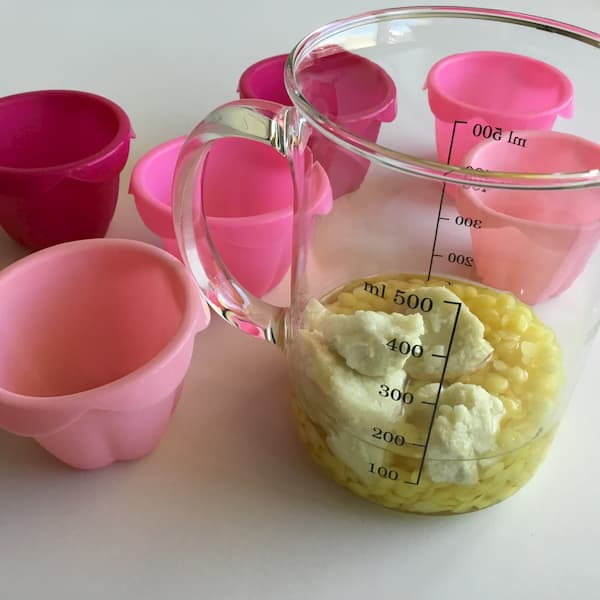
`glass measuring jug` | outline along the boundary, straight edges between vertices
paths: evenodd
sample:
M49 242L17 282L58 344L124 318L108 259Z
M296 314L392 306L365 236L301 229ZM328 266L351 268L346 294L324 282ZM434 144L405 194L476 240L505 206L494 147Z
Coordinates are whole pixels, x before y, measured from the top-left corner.
M590 71L599 61L600 36L575 27L535 17L501 11L447 7L413 7L374 12L329 24L299 42L288 58L284 77L293 108L257 100L230 103L209 114L191 133L180 154L174 185L174 220L181 254L215 310L236 327L279 345L288 359L293 410L299 433L310 454L333 479L360 496L392 509L429 514L453 514L480 509L505 499L525 484L543 461L600 322L600 124L596 108L600 90ZM209 168L212 146L230 135L269 145L288 159L295 190L289 308L249 295L232 277L215 250L203 211L203 179ZM343 112L352 90L335 69L312 68L326 56L354 52L384 70L394 84L397 102L396 118L381 125L375 142L355 129ZM367 163L362 181L348 193L335 197L328 214L310 215L310 163L321 159L330 181L345 175L339 164ZM368 93L362 111L356 109L357 88L352 103L362 122L369 113Z

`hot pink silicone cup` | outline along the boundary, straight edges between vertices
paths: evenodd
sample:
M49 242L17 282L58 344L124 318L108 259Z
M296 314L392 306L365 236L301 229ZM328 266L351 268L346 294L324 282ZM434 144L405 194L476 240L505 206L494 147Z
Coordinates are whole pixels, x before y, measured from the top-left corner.
M43 90L0 98L0 224L12 238L27 247L34 250L67 241L104 236L114 213L118 195L119 175L127 160L132 132L128 117L120 107L108 99L87 92L64 90Z
M393 121L396 115L396 90L393 80L379 65L361 56L348 52L336 46L323 49L319 55L304 63L297 74L305 96L317 110L341 127L371 142L377 141L382 122ZM330 179L334 198L356 190L364 179L369 167L369 162L336 146L317 132L313 132L309 144L315 158L324 168ZM253 98L269 100L286 105L292 104L284 85L284 66L288 55L278 55L263 60L248 67L241 76L238 88L240 98Z
M570 190L552 190L466 189L455 186L456 207L463 216L481 220L481 228L471 228L472 246L477 271L483 283L496 288L510 291L522 300L531 304L541 302L567 289L584 269L600 238L600 190L594 188ZM548 131L520 131L519 135L528 140L524 148L512 148L508 145L489 141L481 143L467 154L466 160L477 168L508 172L552 173L585 171L600 167L600 146L590 141L570 134Z
M490 51L477 51L457 54L446 57L435 63L428 73L425 86L428 91L428 102L435 119L435 127L438 158L439 162L457 165L464 165L464 156L470 149L484 139L518 144L510 132L517 129L538 130L551 130L558 115L569 119L573 114L573 88L569 79L558 69L542 61L516 54Z
M147 454L156 446L167 425L181 393L183 381L191 359L195 334L207 326L209 319L208 309L196 285L182 264L167 253L153 246L132 240L97 239L66 243L32 254L0 272L0 427L14 433L34 438L41 446L67 464L84 469L100 468L116 461L135 459Z
M236 279L249 291L258 297L277 286L291 265L293 213L293 186L286 158L282 156L266 145L239 138L216 141L205 168L203 179L205 204L204 208L211 237L224 263ZM178 155L185 139L181 137L157 146L141 158L133 169L129 192L134 196L138 212L148 228L161 238L164 248L180 258L172 220L172 184ZM311 204L310 211L313 216L327 213L331 210L332 196L328 179L320 165L312 161L311 154L307 152L307 179L310 183L309 197ZM235 172L231 168L232 164L236 165Z

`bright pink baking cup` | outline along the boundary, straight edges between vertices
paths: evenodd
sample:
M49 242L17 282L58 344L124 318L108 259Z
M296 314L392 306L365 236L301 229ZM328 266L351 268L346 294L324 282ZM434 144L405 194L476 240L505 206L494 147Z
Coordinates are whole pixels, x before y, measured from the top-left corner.
M221 258L234 277L251 293L259 297L275 287L283 278L291 265L293 215L293 186L287 160L271 148L263 144L240 138L232 138L216 142L209 156L203 175L205 212L210 235ZM176 256L180 257L173 225L172 208L172 186L176 162L185 138L177 138L155 148L142 157L135 165L130 182L130 192L134 197L139 214L148 228L160 237L164 248ZM313 161L309 149L306 153L307 168L306 179L309 183L309 211L312 216L328 213L331 209L332 197L329 182L322 167Z
M331 46L323 49L299 66L298 78L303 94L315 108L342 128L371 142L376 142L383 122L393 121L396 116L396 89L393 81L383 68L364 57L348 52L337 46ZM312 132L309 144L315 158L322 166L330 179L334 198L354 191L362 184L369 167L369 161L361 158L336 146L316 132ZM288 55L279 55L264 59L248 67L241 76L238 87L240 98L252 98L268 100L287 105L292 105L284 85L284 66Z
M118 196L119 175L126 162L133 133L126 113L112 101L91 93L67 90L42 90L0 98L0 224L13 239L30 249L35 250L67 241L104 236L113 216Z
M564 291L571 286L584 269L600 238L600 188L557 190L466 188L453 185L457 209L464 217L480 221L481 226L470 228L475 266L483 283L492 287L510 291L523 301L532 304L541 302ZM600 146L590 141L571 134L548 131L517 131L519 137L526 140L526 146L516 148L494 141L483 142L468 153L465 159L476 168L507 172L542 173L558 173L581 172L600 168Z
M569 118L573 115L573 87L567 76L551 65L524 55L492 51L475 51L448 56L435 63L428 73L425 86L431 111L435 117L435 126L438 160L443 163L463 165L466 152L484 139L508 142L511 130L551 130L558 116Z
M115 462L141 458L156 447L176 406L191 359L195 335L208 325L209 312L198 288L181 263L159 248L132 240L97 239L65 243L30 255L0 272L0 427L13 433L34 438L46 450L68 465L84 469L95 469Z

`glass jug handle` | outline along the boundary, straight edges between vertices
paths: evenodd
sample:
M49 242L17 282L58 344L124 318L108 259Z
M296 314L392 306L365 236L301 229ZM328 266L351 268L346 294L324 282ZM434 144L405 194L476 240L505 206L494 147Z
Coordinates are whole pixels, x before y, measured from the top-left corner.
M294 164L303 164L302 151L303 146L302 123L295 108L283 106L273 102L251 99L231 102L213 111L191 132L181 150L178 158L173 185L173 222L180 252L185 263L199 285L212 308L231 324L251 335L275 343L281 342L283 338L287 309L266 302L249 293L229 272L218 253L212 240L204 213L201 182L204 168L214 142L219 139L235 137L249 139L269 145L287 158L294 178ZM235 165L232 164L232 176L235 176Z

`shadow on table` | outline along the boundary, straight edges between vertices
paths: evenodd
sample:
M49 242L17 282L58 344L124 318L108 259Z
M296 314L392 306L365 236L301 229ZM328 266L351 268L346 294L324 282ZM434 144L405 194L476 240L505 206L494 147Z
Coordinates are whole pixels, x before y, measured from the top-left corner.
M215 318L209 328L197 340L193 361L179 406L163 439L153 453L137 461L116 464L101 470L84 472L63 465L40 448L31 440L0 432L0 496L6 517L22 515L27 509L19 505L18 498L26 495L32 511L40 509L36 497L48 493L59 494L76 512L135 502L143 505L147 520L164 519L174 511L190 519L211 518L242 524L248 519L286 523L291 519L317 519L313 524L330 519L352 524L358 521L419 528L423 518L394 513L359 498L330 481L312 461L296 437L289 404L286 365L282 354L274 347L246 336Z

